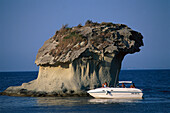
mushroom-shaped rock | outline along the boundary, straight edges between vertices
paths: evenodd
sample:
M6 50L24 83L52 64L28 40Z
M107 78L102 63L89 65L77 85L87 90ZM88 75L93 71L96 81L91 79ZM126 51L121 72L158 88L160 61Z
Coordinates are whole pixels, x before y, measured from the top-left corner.
M71 28L64 26L58 31L56 31L55 35L45 42L43 46L39 50L35 62L39 67L39 71L38 78L28 83L21 84L23 86L10 87L2 93L10 94L8 93L12 91L15 95L16 88L19 93L24 90L31 95L32 93L36 94L35 96L39 94L50 95L60 96L75 95L82 95L86 94L86 90L95 88L100 87L102 83L107 82L110 86L114 86L118 83L120 68L121 70L121 63L125 55L130 53L131 54L140 51L140 47L143 46L143 36L138 32L133 30L127 26L123 24L116 24L103 22L101 23L94 23L88 20L84 26L79 25Z

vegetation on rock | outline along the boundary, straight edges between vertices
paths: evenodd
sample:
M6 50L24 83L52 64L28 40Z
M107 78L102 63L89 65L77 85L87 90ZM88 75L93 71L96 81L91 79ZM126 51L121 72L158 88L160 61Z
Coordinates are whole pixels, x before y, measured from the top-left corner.
M47 41L49 49L44 52L43 52L45 46L40 49L37 55L36 62L37 65L51 64L55 64L57 62L62 62L66 63L67 62L72 62L75 58L79 57L74 55L77 50L80 54L84 52L78 50L82 50L84 48L90 48L94 47L100 53L104 53L109 51L105 51L106 48L113 46L118 49L115 49L120 52L120 51L124 52L124 54L136 52L140 50L139 47L143 45L142 36L141 34L135 31L134 31L127 26L123 24L114 24L110 22L101 22L103 23L92 22L91 20L87 20L84 26L83 27L80 23L78 26L72 27L68 27L68 24L61 26L63 27L59 30L55 32L57 33L51 38L49 42ZM49 56L53 57L53 58L52 62L51 59L47 60L47 56Z

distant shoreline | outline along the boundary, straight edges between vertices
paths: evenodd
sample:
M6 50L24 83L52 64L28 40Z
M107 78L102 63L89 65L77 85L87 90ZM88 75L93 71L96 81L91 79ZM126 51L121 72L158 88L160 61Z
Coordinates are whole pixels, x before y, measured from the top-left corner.
M170 70L170 69L121 69L121 71L130 71L130 70L135 71L146 70L144 71L151 70Z
M7 73L5 72L10 73L14 73L17 72L15 73L20 72L39 72L37 71L0 71L0 73Z
M121 69L121 71L151 71L154 70L152 71L159 70L170 70L170 69ZM0 71L0 73L9 73L22 72L37 72L38 74L38 71Z

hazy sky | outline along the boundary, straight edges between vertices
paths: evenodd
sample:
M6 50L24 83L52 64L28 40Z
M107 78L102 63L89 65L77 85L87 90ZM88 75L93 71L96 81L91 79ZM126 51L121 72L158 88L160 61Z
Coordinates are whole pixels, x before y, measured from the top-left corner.
M75 26L82 22L82 26L89 19L95 22L105 22L122 23L127 25L133 29L141 32L144 37L144 45L139 53L131 54L126 56L122 63L122 69L155 69L162 68L170 69L170 4L170 0L0 0L0 71L23 71L38 70L38 68L34 63L38 49L42 46L44 42L55 34L55 31L60 29L63 24L69 24L69 26Z

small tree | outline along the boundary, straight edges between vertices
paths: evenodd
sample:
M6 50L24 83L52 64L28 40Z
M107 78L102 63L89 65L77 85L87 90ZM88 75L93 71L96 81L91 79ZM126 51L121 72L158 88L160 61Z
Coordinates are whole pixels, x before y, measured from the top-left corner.
M81 25L80 23L77 27L79 28L83 26Z
M68 28L68 24L62 25L62 28L60 29L64 29Z
M94 23L90 20L87 20L85 24L86 25L92 24Z

